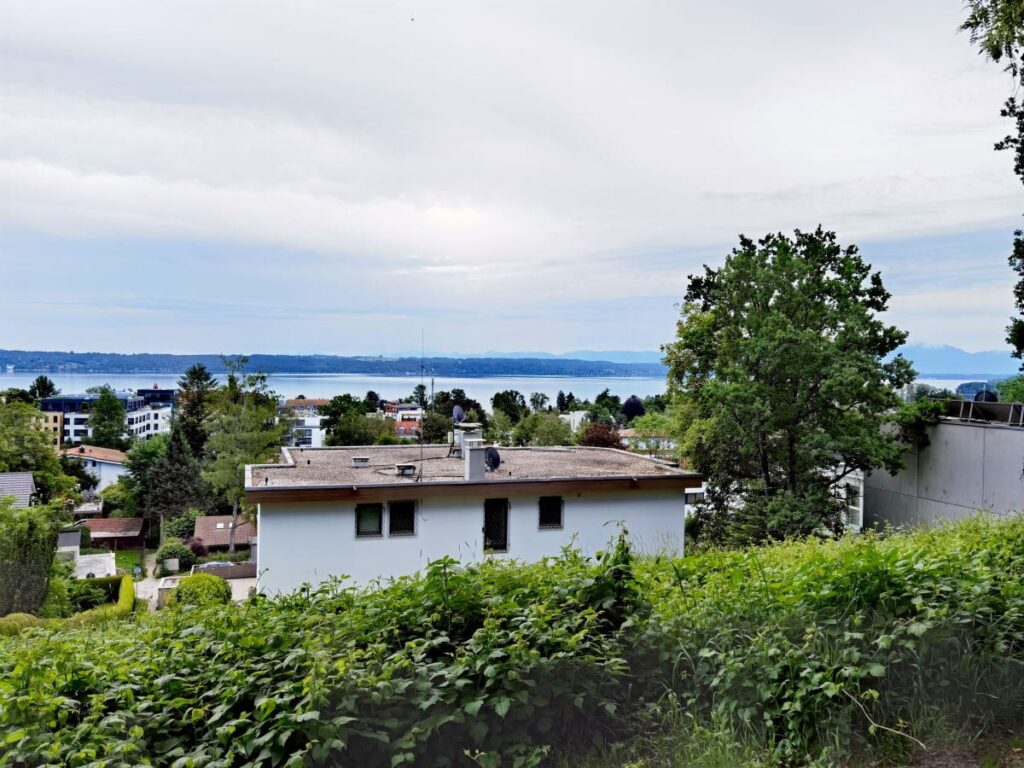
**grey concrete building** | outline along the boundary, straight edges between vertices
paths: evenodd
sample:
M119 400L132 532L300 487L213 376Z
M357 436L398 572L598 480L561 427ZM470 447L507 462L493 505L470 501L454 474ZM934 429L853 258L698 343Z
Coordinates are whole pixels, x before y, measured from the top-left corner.
M906 457L906 469L894 476L882 470L871 473L865 480L864 507L866 522L869 526L886 522L898 525L928 524L967 517L979 510L987 510L1000 516L1024 510L1024 424L1020 420L1020 405L987 404L981 409L975 404L965 403L955 407L953 417L943 418L939 424L929 429L930 445L920 450L911 450Z

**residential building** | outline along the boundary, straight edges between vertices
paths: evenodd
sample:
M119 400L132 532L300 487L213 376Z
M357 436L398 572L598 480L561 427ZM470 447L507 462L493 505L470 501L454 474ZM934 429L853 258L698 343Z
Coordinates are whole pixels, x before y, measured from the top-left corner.
M395 434L401 438L408 438L413 439L418 438L420 429L420 421L413 419L404 419L394 420Z
M383 402L383 413L385 417L397 420L416 421L422 421L425 412L423 408L417 404L413 403L397 402Z
M137 549L143 546L142 528L144 522L142 518L101 518L82 521L82 526L89 529L93 547L105 547L112 550Z
M176 388L160 388L156 382L151 388L137 390L136 394L143 399L145 405L150 406L175 408L177 404L178 392Z
M13 508L23 508L31 506L37 501L37 492L32 472L0 472L0 498L13 498Z
M1024 458L1024 405L1015 403L981 402L945 400L947 415L926 431L929 443L926 447L909 449L905 457L905 469L893 475L881 470L870 473L865 480L863 505L866 523L870 525L906 525L929 524L968 517L983 509L1000 516L1024 511L1024 476L1021 471Z
M289 445L296 447L323 447L326 436L326 431L322 425L324 418L320 413L320 408L327 405L330 401L326 399L315 399L299 398L285 400L281 408L282 413L287 415L292 423L289 439Z
M55 412L41 412L38 421L40 428L52 434L52 443L56 451L60 451L63 445L64 435L64 413L57 411Z
M97 479L97 485L95 491L99 492L116 482L119 478L127 473L126 465L127 456L123 451L96 446L82 445L77 447L66 449L62 452L64 456L82 463L86 470Z
M60 414L61 444L78 444L92 435L89 425L89 410L99 396L94 394L62 394L42 399L40 404L45 426L47 418L54 419L53 414ZM147 405L144 397L130 392L121 392L116 394L125 407L126 432L137 439L148 439L158 434L170 431L170 424L173 408L169 405Z
M582 410L578 410L559 414L559 418L560 418L567 423L572 431L576 432L587 417L588 411Z
M558 554L568 545L590 554L607 547L622 524L637 553L682 552L687 490L700 487L700 476L653 459L613 449L577 447L555 448L501 448L499 466L487 470L489 452L477 433L457 441L461 451L446 445L284 449L281 464L249 466L246 470L246 499L257 506L257 560L264 592L285 592L344 573L360 584L416 572L432 561L447 555L465 563L492 557L533 561Z
M227 550L230 545L230 535L233 522L231 515L213 515L198 517L195 522L193 537L201 540L209 550ZM239 548L248 548L256 536L257 529L255 524L240 517L235 532L235 545Z

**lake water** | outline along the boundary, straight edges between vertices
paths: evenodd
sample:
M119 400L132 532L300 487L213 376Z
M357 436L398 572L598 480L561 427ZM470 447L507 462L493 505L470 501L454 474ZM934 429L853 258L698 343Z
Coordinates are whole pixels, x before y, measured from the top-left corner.
M509 376L505 377L473 377L469 378L437 377L433 380L435 391L462 388L470 397L488 405L495 392L510 389L517 390L527 397L534 392L543 392L553 401L560 390L583 399L592 399L606 388L623 399L633 394L642 397L665 393L665 379L640 377L543 377ZM309 398L326 398L345 393L362 396L371 389L388 400L409 396L420 381L419 376L405 377L369 376L358 374L295 374L279 373L270 376L271 387L282 397L294 398L301 394ZM107 384L118 390L151 388L155 384L162 388L175 387L181 374L69 374L53 373L48 375L62 392L68 394L84 392L87 388ZM0 369L0 390L15 387L27 389L39 373L23 372L6 373ZM957 378L943 379L925 378L919 382L955 390L956 386L973 379ZM429 391L432 382L428 377L424 382Z
M633 393L641 397L664 393L666 386L665 378L621 377L543 377L509 376L505 377L475 377L471 378L435 377L433 383L435 391L461 388L471 397L488 406L493 395L500 391L511 389L521 392L527 399L532 392L543 392L553 401L560 390L583 399L592 399L606 388L624 399ZM409 377L368 376L359 374L296 374L278 373L270 376L270 387L281 396L291 398L304 395L308 398L326 398L345 393L362 396L371 389L388 400L409 396L421 380L419 376ZM180 375L160 374L75 374L47 373L58 388L65 394L80 393L91 387L108 384L116 390L153 388L154 384L162 388L175 387ZM8 374L0 369L0 390L15 387L27 389L39 373L18 371ZM424 380L429 392L432 380L428 378Z

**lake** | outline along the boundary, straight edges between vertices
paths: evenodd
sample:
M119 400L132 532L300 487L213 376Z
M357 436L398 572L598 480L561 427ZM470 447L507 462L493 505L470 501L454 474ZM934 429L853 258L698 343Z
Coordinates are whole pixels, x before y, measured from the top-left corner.
M435 391L461 388L472 398L488 406L495 392L511 389L520 391L527 399L532 392L543 392L553 401L560 390L583 399L592 399L606 388L624 399L633 393L641 397L665 393L665 379L638 377L579 377L509 376L505 377L474 377L470 378L434 377L433 382ZM300 374L278 373L270 376L270 386L281 396L291 398L304 395L308 398L326 398L345 393L362 396L371 389L387 400L411 396L414 387L422 381L419 376L401 377L370 376L359 374ZM138 390L157 386L163 388L175 387L181 374L80 374L46 373L64 394L80 393L91 387L108 384L116 390ZM14 387L27 389L39 373L18 371L11 373L0 371L0 390ZM431 379L426 378L424 382L430 393Z

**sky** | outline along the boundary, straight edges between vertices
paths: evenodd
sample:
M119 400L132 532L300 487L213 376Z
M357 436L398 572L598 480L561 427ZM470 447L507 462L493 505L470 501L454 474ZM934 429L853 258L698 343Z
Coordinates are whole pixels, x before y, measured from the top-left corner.
M1013 309L1007 254L1024 205L1010 157L991 148L1009 127L997 114L1013 82L956 31L963 13L961 0L837 3L803 0L707 2L293 2L11 2L0 3L0 348L122 352L392 354L420 350L421 334L428 354L589 349L653 349L670 339L688 274L723 261L739 236L824 226L859 247L893 294L887 319L910 332L910 342L978 350L1005 348L1003 330Z

